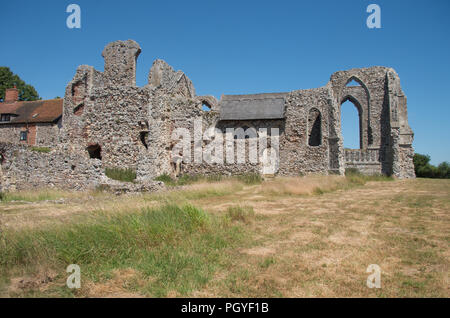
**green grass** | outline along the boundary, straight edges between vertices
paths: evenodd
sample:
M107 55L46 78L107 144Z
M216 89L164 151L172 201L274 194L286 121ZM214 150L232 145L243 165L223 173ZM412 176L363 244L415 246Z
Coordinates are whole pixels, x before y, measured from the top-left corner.
M260 174L254 173L247 173L249 174L244 174L236 176L237 179L242 182L248 185L250 185L261 184L263 180L262 176Z
M168 186L180 186L187 185L199 182L217 182L228 179L235 179L245 184L250 185L259 184L264 180L259 174L251 173L247 174L238 175L230 177L218 174L204 175L183 175L175 179L170 176L166 174L161 175L155 178L156 181L160 181L164 182Z
M32 148L31 146L31 151L39 152L43 153L47 153L51 152L51 148L47 147L41 147L33 146Z
M130 168L125 169L115 168L106 168L105 171L106 176L111 179L119 181L128 182L133 182L136 178L136 171Z
M340 182L335 185L331 187L327 185L323 187L319 186L314 188L313 193L315 195L324 195L322 194L333 192L337 190L348 190L356 187L365 185L367 182L380 181L392 181L395 179L391 177L383 175L364 175L360 173L355 169L346 169L345 182Z
M168 186L180 186L192 184L198 182L204 181L205 182L217 182L222 180L225 178L221 175L190 175L186 174L181 176L176 179L173 178L167 174L163 174L154 179L157 181L161 181L163 182Z
M391 176L388 176L380 174L366 175L361 173L358 169L354 168L347 168L345 172L345 175L346 179L351 183L364 185L366 182L375 181L392 181L395 179Z
M170 176L168 174L164 174L155 178L156 181L160 181L164 182L167 186L174 186L176 185L176 181Z
M165 193L151 193L144 196L144 201L157 201L161 203L173 203L182 204L187 202L191 200L193 201L206 198L222 197L228 195L230 195L238 191L242 190L243 186L239 184L235 185L220 187L215 187L195 189L179 190L170 191Z
M236 242L242 237L240 228L227 222L224 218L213 217L202 210L191 205L180 206L166 205L155 209L146 209L128 214L109 215L105 213L98 213L91 222L48 227L40 229L15 231L11 229L6 230L0 238L0 276L7 275L19 269L30 270L46 265L62 274L69 264L79 264L84 279L93 282L104 281L111 277L113 269L132 269L139 273L140 284L128 287L148 296L166 296L168 292L175 291L181 295L186 295L194 289L199 288L208 282L217 268L227 262L222 251Z
M229 206L226 212L226 215L233 221L240 221L246 223L248 223L254 218L255 214L253 208L249 206L248 207L236 206Z
M276 263L276 261L274 257L271 256L266 258L260 263L260 267L263 268L267 268Z
M64 195L58 191L46 190L41 191L37 191L31 192L26 191L16 192L0 192L0 201L5 203L10 202L16 201L35 202L60 199Z
M313 193L316 195L321 195L327 192L326 190L325 190L320 187L316 187L315 189L314 187Z
M0 233L0 297L74 297L119 296L188 297L312 297L440 297L447 295L446 269L449 238L445 227L449 202L449 181L425 179L366 184L370 196L361 202L359 197L364 183L376 180L389 182L392 178L348 174L344 177L318 177L281 180L272 179L256 187L247 187L235 178L225 178L223 183L200 183L182 189L118 197L108 194L60 192L60 197L69 198L62 204L28 204L25 210L22 204L1 204ZM382 290L370 290L365 287L367 265L373 263L382 266ZM81 290L69 290L65 285L68 274L64 271L71 262L81 266ZM316 185L318 193L328 193L316 199L301 195L282 196L289 190L309 183L307 196ZM40 282L48 271L53 278L50 282L21 288L19 282ZM268 184L280 188L284 181L290 185L275 195L262 187ZM32 195L46 197L40 193L14 193L30 199ZM49 189L50 195L58 195L56 191ZM281 210L269 213L274 208Z

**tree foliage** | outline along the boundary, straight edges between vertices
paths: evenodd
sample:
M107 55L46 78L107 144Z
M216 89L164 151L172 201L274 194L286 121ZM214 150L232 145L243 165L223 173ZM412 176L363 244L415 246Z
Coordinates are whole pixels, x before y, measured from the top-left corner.
M417 177L432 178L450 178L450 164L447 162L443 162L436 167L436 166L430 164L430 156L426 155L419 154L415 154L413 159L415 171Z
M30 85L25 83L19 76L15 74L7 67L0 67L0 101L3 101L5 97L5 93L6 89L11 88L15 85L19 92L19 101L30 101L37 100L41 99L38 94L34 87Z

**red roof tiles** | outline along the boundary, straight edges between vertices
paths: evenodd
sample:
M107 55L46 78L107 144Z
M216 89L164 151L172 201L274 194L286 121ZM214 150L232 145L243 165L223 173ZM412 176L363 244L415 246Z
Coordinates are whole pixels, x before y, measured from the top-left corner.
M45 123L54 122L58 120L62 115L63 103L63 99L54 99L52 100L28 101L22 101L11 103L0 103L0 114L12 114L17 115L12 117L10 122L6 123Z

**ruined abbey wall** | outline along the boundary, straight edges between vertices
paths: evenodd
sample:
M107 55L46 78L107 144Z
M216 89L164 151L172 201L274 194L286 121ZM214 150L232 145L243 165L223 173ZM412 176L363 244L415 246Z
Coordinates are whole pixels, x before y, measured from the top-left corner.
M407 119L406 98L401 88L399 77L392 68L374 67L335 72L324 87L277 94L229 95L218 101L213 96L197 96L193 84L183 72L175 70L162 60L156 60L149 72L148 84L143 87L136 87L136 61L142 50L136 42L129 40L114 42L106 46L102 54L105 61L104 73L85 65L80 66L66 88L59 141L48 154L33 152L25 146L1 144L2 164L2 187L7 189L53 185L80 189L110 182L104 173L106 167L129 168L137 171L137 184L145 184L145 189L155 189L161 185L152 180L162 174L178 175L183 174L236 174L253 173L287 175L301 175L310 173L343 174L346 168L356 168L365 173L381 173L402 178L414 177L412 140L413 134ZM360 149L344 149L342 140L340 106L349 99L358 109L360 120ZM273 169L267 169L266 156L276 154L277 162L270 160ZM239 162L239 146L245 145L245 162ZM189 143L187 148L177 148L184 137ZM208 160L221 152L222 162ZM354 79L360 86L347 86ZM207 152L219 143L221 147ZM275 128L279 134L272 135Z

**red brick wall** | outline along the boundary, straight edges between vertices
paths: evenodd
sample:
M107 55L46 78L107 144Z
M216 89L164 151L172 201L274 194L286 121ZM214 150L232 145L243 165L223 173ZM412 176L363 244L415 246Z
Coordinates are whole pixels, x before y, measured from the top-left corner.
M9 88L11 89L6 89L5 94L4 102L14 102L18 100L18 97L19 93L18 89L14 88Z
M34 146L36 143L36 124L28 124L28 130L27 141L21 141L21 143L26 143L29 145ZM27 130L27 126L25 125L19 130L21 131L25 131Z
M28 135L28 144L31 145L35 145L36 143L36 125L34 124L30 124L28 127L29 132Z

